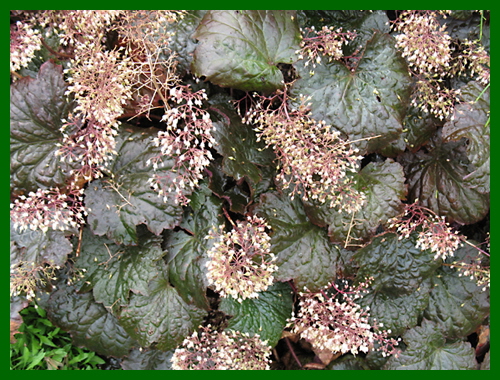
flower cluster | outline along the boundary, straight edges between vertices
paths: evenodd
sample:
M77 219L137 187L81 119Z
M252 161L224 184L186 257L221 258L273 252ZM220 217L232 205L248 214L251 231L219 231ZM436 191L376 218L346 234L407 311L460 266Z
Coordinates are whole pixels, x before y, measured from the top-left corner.
M83 189L70 189L68 193L64 193L58 188L45 190L39 189L35 192L30 192L27 197L24 195L19 196L11 206L10 216L13 223L14 228L22 232L29 229L34 231L38 229L45 233L49 229L65 231L73 229L84 223L84 218L87 214L83 205Z
M460 73L465 72L468 67L470 70L470 75L473 76L477 75L477 81L486 86L490 83L490 57L483 47L476 42L465 40L463 43L464 47L461 53L460 58L457 62L457 71Z
M451 37L446 31L446 24L441 26L436 18L438 13L434 11L426 11L422 12L414 11L405 11L399 17L398 22L394 24L395 30L401 33L396 36L396 46L400 49L402 54L407 60L409 64L417 73L421 73L431 77L436 76L440 77L445 76L452 60Z
M217 331L211 331L211 325L205 327L200 327L200 332L195 332L184 340L182 346L176 349L171 360L172 364L172 369L177 370L266 370L270 369L270 361L269 356L271 352L271 347L267 346L267 342L261 340L259 335L250 336L249 334L231 330L219 332Z
M153 143L161 149L161 155L152 159L153 167L156 168L161 165L163 156L174 157L175 163L173 168L177 173L177 177L170 182L170 178L156 174L148 181L161 197L167 192L175 192L175 202L185 205L190 201L185 195L185 189L194 189L198 184L199 180L203 177L202 173L205 167L208 166L213 157L209 149L216 143L211 132L216 129L210 118L209 113L201 108L203 101L207 98L204 89L193 93L189 86L178 86L170 89L169 95L171 100L176 103L175 107L167 108L161 120L166 122L166 131L160 131Z
M364 310L353 300L362 297L362 291L368 286L367 282L359 284L355 289L349 285L344 279L341 290L333 283L327 286L325 290L314 292L305 291L299 293L299 312L289 320L293 333L298 334L304 339L312 344L315 349L344 354L349 352L356 356L360 351L366 353L374 348L374 342L380 343L378 350L382 351L383 356L391 355L397 353L396 347L399 341L387 337L392 331L379 330L384 324L370 324L368 310ZM332 290L333 287L333 294L326 289Z
M34 29L30 24L19 21L10 27L10 71L15 72L28 65L28 64L34 56L35 52L41 48L41 36L38 30Z
M32 18L31 22L39 25L44 28L48 28L48 32L53 31L58 35L62 45L67 46L81 48L90 42L94 42L102 38L107 27L121 15L123 11L115 10L45 10L36 13Z
M13 297L23 295L29 300L35 299L35 290L42 287L47 281L47 279L54 279L55 270L60 268L58 266L42 265L37 265L33 262L20 261L12 264L10 268L10 297Z
M352 147L350 142L342 140L339 132L335 131L323 121L316 121L310 117L303 100L300 108L287 111L285 101L276 111L265 107L262 99L246 116L244 121L257 124L256 130L259 134L258 139L264 139L268 147L272 147L281 162L281 169L277 176L284 188L291 188L291 197L297 194L304 200L313 200L321 203L330 202L330 207L337 207L341 210L351 213L358 211L364 203L364 195L356 190L348 173L356 173L359 168L359 163L362 157L357 155L358 150Z
M311 62L313 68L322 63L322 57L327 56L330 63L333 60L339 60L344 56L342 46L348 44L349 40L353 40L356 36L356 31L350 32L351 31L343 32L342 28L338 28L323 26L320 31L316 31L313 25L311 28L306 28L306 36L304 36L301 42L301 49L296 52L299 59L307 58L305 64L306 68ZM311 34L315 34L315 36L308 36ZM301 33L304 34L304 32L301 28Z
M459 248L463 239L457 232L452 230L448 223L446 222L444 217L440 217L430 210L416 203L406 205L404 215L391 219L389 228L395 228L400 235L398 239L408 238L414 232L418 230L418 236L416 246L423 250L429 249L435 253L435 259L444 259L449 256L453 256L454 252Z
M489 267L485 267L482 263L482 259L479 255L469 262L460 262L454 261L451 265L451 267L456 268L458 271L459 278L463 276L468 277L472 280L475 280L477 285L482 288L483 291L490 287L490 271Z
M229 232L224 233L224 226L220 226L220 232L214 230L205 238L217 240L207 254L209 259L206 264L208 281L222 297L230 296L241 302L245 299L258 297L258 293L266 290L272 283L274 279L273 274L278 268L273 263L276 259L275 255L270 252L270 237L266 231L269 227L264 219L256 216L248 217L246 222L237 221L233 229Z
M472 76L477 76L477 80L486 85L490 83L490 57L478 41L454 41L446 31L447 25L439 23L438 16L446 17L449 11L403 11L392 27L400 34L395 36L397 46L409 64L410 71L417 79L416 89L411 103L426 112L430 112L441 120L449 117L453 112L454 106L459 100L460 91L445 87L445 79L458 75L463 75L467 73ZM457 49L454 45L462 47Z

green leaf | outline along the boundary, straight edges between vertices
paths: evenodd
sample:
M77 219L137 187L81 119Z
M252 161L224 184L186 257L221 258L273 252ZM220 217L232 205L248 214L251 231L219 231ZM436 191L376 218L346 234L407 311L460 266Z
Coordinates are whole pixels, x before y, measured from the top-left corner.
M106 308L101 304L96 303L91 293L77 294L73 288L64 285L51 295L47 305L47 314L51 321L57 326L70 333L74 344L78 346L83 346L101 355L108 356L120 357L128 353L131 347L135 345L135 342L118 323L118 319L106 310Z
M67 256L71 253L73 248L71 243L65 236L64 232L50 230L45 233L39 230L32 231L28 229L20 233L12 227L11 223L10 235L11 243L11 265L21 262L34 263L35 266L42 266L46 264L53 266L63 266L67 260Z
M268 344L273 347L277 344L286 325L287 319L292 316L293 302L291 289L289 284L283 283L275 283L266 291L259 293L259 297L254 299L247 299L240 303L232 298L228 297L221 300L219 310L231 316L227 328L252 335L259 334L262 340L267 340Z
M370 306L370 317L384 324L384 329L391 329L393 334L400 334L410 327L416 326L428 304L431 287L431 277L440 264L434 260L434 255L429 250L423 251L415 247L416 242L414 234L407 239L400 240L396 234L388 233L375 237L371 243L358 251L354 256L359 268L357 276L361 281L372 276L373 278L367 293L358 301L363 307Z
M160 237L153 236L147 231L141 231L138 246L119 246L104 237L95 236L86 227L83 234L80 256L76 263L77 268L86 270L86 282L91 283L84 288L93 288L93 293L97 302L102 302L107 308L116 305L127 305L130 292L148 295L149 291L148 285L151 279L157 275L156 263L163 255Z
M165 259L167 263L169 280L186 303L193 303L200 308L209 309L209 304L206 295L207 282L205 265L207 261L206 253L214 243L213 239L205 239L211 229L223 223L223 219L221 215L221 200L212 195L206 184L202 184L198 190L191 197L190 208L186 209L184 217L180 226L182 230L169 232L165 241L164 247L167 253Z
M151 350L142 350L134 349L122 360L121 365L124 370L171 370L171 360L174 350L170 350L165 352L153 349Z
M182 212L182 207L174 203L174 193L166 193L166 202L151 187L147 181L156 173L174 178L176 174L172 170L174 160L164 157L163 161L165 165L154 171L152 163L148 164L148 160L160 154L160 148L153 145L153 140L156 135L155 131L146 130L130 126L126 126L117 137L116 150L118 155L109 168L111 177L92 181L85 191L85 204L89 209L88 222L94 233L98 235L106 235L119 244L137 244L136 225L145 223L150 231L158 235L165 229L171 229L180 223Z
M442 333L434 322L423 320L421 325L410 330L403 335L403 340L407 345L407 349L397 357L392 356L383 369L398 370L404 369L409 370L475 370L477 365L474 351L469 342L462 342L448 343Z
M264 217L272 228L271 245L271 252L278 256L275 263L278 267L275 277L278 281L287 281L293 279L298 289L306 287L311 291L316 291L325 286L336 277L336 269L340 248L330 243L325 231L319 227L312 224L308 219L304 211L301 201L296 197L292 202L288 195L283 193L264 193L261 197L255 211L259 216Z
M431 290L431 280L426 278L415 291L409 294L396 294L388 292L379 292L369 289L369 293L364 295L358 302L363 308L369 307L369 311L371 322L376 318L377 323L383 323L383 329L391 329L391 335L400 335L410 328L416 326L421 319L424 311L428 304L429 300L429 294Z
M470 163L464 153L462 144L457 142L441 143L437 136L429 148L430 152L419 151L414 154L407 152L400 158L405 169L409 190L409 201L413 202L417 198L422 206L429 208L439 215L446 217L449 222L455 221L464 224L474 223L482 219L489 212L489 194L482 194L478 189L472 188L464 178L472 172Z
M223 156L222 168L225 173L231 176L236 180L243 178L248 179L251 184L258 184L262 179L263 175L260 166L272 166L275 156L272 150L266 148L263 141L257 143L257 136L250 126L241 122L241 119L233 109L223 104L217 104L211 107L214 122L216 129L213 133L214 138L217 144L215 147L218 153Z
M149 283L149 295L136 294L132 295L129 304L120 311L120 323L130 335L136 339L142 347L148 347L154 344L157 349L166 351L176 347L199 326L206 312L193 305L187 304L173 287L169 283L164 271L162 269L160 274Z
M28 77L23 78L13 83L10 89L10 157L11 191L34 191L39 188L44 189L64 185L76 163L70 164L61 161L56 155L58 148L56 144L61 142L63 137L59 130L63 124L62 119L67 116L70 106L64 94L68 86L64 80L61 66L49 61L42 65L35 79Z
M386 223L391 218L403 212L403 205L401 201L406 195L405 179L401 165L388 158L385 162L371 162L357 174L353 176L356 188L360 193L364 193L366 197L363 207L353 215L346 212L330 208L326 205L319 206L306 202L305 207L306 213L313 223L323 227L328 225L328 234L331 240L340 244L347 241L351 244L363 243L374 235L378 226Z
M458 270L443 265L435 274L434 279L435 286L430 294L429 304L424 313L424 318L434 321L446 337L451 338L459 338L467 336L476 330L490 313L490 298L488 290L484 291L481 286L478 286L474 280L467 276L460 276ZM447 265L454 261L463 262L472 258L478 255L477 249L466 245L457 250L452 258L447 258Z
M357 251L354 257L360 268L357 276L361 279L365 279L369 277L373 277L373 281L371 285L372 291L383 293L387 295L407 295L413 293L421 284L426 279L430 278L439 266L439 262L434 259L434 254L429 250L422 250L416 247L416 234L411 235L408 239L399 239L398 235L393 233L388 233L375 237L370 244Z
M256 91L271 92L283 87L283 76L276 64L281 63L293 63L295 59L295 51L299 49L300 33L297 22L294 18L296 11L252 10L231 11L227 10L213 10L206 13L193 37L200 41L195 50L192 67L193 73L197 76L204 76L213 83L223 87L229 87L247 91Z
M457 105L454 111L453 120L448 121L443 128L443 141L458 141L462 138L466 138L468 142L467 149L467 156L476 169L462 179L468 183L469 187L477 189L481 193L490 193L490 126L489 122L490 108L490 91L476 82L471 81L465 86L461 88L461 96L464 102Z
M350 140L357 140L377 136L381 136L368 141L359 141L354 144L363 153L380 151L390 142L398 138L402 131L402 124L410 94L410 79L405 61L396 50L394 38L386 34L376 32L367 43L362 55L356 67L351 70L342 63L338 61L320 65L314 69L315 73L312 77L309 73L311 67L304 67L304 63L300 62L295 65L301 78L294 83L291 96L299 100L299 94L311 97L311 114L314 119L324 121L343 133L344 137Z

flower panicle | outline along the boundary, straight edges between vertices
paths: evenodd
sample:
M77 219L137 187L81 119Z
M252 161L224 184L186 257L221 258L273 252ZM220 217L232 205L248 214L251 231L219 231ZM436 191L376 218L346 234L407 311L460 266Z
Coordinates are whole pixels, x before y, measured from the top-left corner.
M200 331L196 331L185 339L180 347L176 348L171 360L172 364L172 369L179 370L270 370L270 359L271 347L268 346L266 341L262 341L258 334L251 336L248 334L233 330L213 331L210 325L203 327L200 326Z
M264 219L256 216L248 216L246 221L237 221L232 230L224 233L224 226L219 226L219 231L213 230L206 238L215 240L213 247L206 253L209 259L206 264L208 281L222 297L232 297L241 303L248 298L257 298L260 292L265 291L273 282L274 278L273 274L277 269L275 263L276 257L270 250L270 237L267 232L269 227Z

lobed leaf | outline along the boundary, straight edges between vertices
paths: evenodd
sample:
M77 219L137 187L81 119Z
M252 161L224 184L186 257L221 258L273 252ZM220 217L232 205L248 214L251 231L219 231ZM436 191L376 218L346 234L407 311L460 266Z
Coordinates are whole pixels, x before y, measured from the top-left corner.
M106 238L94 235L86 228L83 233L80 256L76 262L77 268L86 270L86 276L85 280L88 286L83 287L87 290L93 287L93 293L96 301L102 303L107 307L112 307L116 305L128 305L130 292L149 295L149 281L157 276L156 262L164 255L160 245L161 239L144 230L139 237L139 246L119 246Z
M34 231L30 230L26 230L21 233L16 229L13 228L11 223L10 235L11 243L11 255L10 259L11 265L22 262L32 263L36 266L42 266L46 264L53 266L64 266L68 256L72 252L73 246L62 231L58 231L50 230L45 233L39 230Z
M63 329L71 334L74 344L79 346L83 346L101 355L117 357L121 357L127 354L128 352L136 343L119 324L117 318L113 315L101 304L96 303L91 293L79 294L71 287L67 286L63 286L51 295L46 306L47 315L54 325Z
M340 212L325 205L320 206L305 202L306 213L312 222L320 226L328 226L328 234L331 240L337 243L357 244L365 242L374 235L378 226L386 223L391 218L403 212L403 205L401 201L406 195L406 190L404 174L401 165L388 158L385 162L371 162L357 174L353 176L353 180L356 184L355 188L366 196L365 202L362 208L354 214L350 214L344 211Z
M489 194L483 194L476 188L472 188L464 178L471 173L470 162L462 151L462 145L456 142L442 143L436 138L431 146L429 152L419 151L414 154L408 152L403 155L401 161L405 169L409 190L409 202L418 199L422 206L429 208L439 215L446 217L449 222L454 221L465 224L475 223L483 218L489 212Z
M210 109L214 111L212 115L216 129L213 133L214 138L218 144L215 147L218 153L223 156L222 167L225 173L237 180L245 178L252 184L258 184L262 179L263 175L260 166L271 166L275 158L274 152L266 147L263 141L257 142L257 136L250 126L241 122L241 119L234 110L223 104L216 104Z
M459 338L467 336L474 332L481 324L490 313L490 300L489 291L484 291L481 286L478 286L475 281L468 276L460 276L460 274L456 269L446 266L442 266L435 274L433 279L435 285L430 295L429 305L424 312L424 317L436 323L438 327L447 338ZM463 262L478 255L477 249L466 245L456 250L453 258L448 258L447 265L454 261Z
M130 126L125 126L117 137L116 148L117 156L109 168L110 177L92 181L85 191L85 203L89 209L88 222L93 232L98 235L105 235L119 244L133 245L138 243L136 226L142 223L146 224L150 231L158 235L165 229L170 229L179 224L182 214L182 207L174 203L174 193L166 193L167 201L163 200L153 188L149 185L148 180L156 173L173 178L177 175L172 169L174 164L173 159L163 158L164 165L154 171L153 166L148 160L160 154L160 149L153 144L153 140L156 135L155 131L146 130Z
M387 363L384 369L394 370L398 369L415 370L471 370L476 369L477 364L474 351L469 342L462 342L448 343L445 337L434 322L423 320L421 325L410 330L403 335L403 340L407 345L406 350L397 357L393 355Z
M67 117L70 108L70 104L64 94L67 88L60 65L56 65L53 61L47 61L41 66L36 78L25 77L13 83L10 88L10 157L11 191L18 192L34 191L39 188L44 189L63 186L70 177L71 170L75 168L77 163L69 164L60 160L56 153L58 149L57 144L64 139L60 129L63 124L63 119Z
M253 335L258 334L263 341L266 340L271 347L274 347L278 342L287 323L287 319L292 316L293 305L292 292L289 284L283 283L275 283L267 290L260 293L258 298L252 299L246 299L241 303L230 297L222 298L221 302L219 306L219 310L231 316L232 316L226 328Z
M165 352L153 349L151 350L142 350L134 349L122 360L121 365L124 370L171 370L171 359L173 355L173 349Z
M354 257L359 267L358 278L363 279L373 277L373 281L371 285L372 291L383 293L387 295L400 295L413 293L421 284L426 279L430 278L439 266L439 262L434 259L434 253L429 250L422 250L416 247L416 235L414 234L407 239L399 239L398 235L394 233L386 233L373 239L370 244L357 251Z
M260 202L255 209L255 213L264 218L272 228L271 243L271 250L277 257L275 264L279 267L274 277L279 281L294 280L297 288L301 290L305 287L312 291L316 291L325 286L336 277L337 263L340 251L339 247L330 243L324 230L308 221L300 199L296 198L292 201L286 193L266 193L261 195Z
M221 200L212 195L206 184L202 184L198 190L191 197L190 208L186 209L183 220L180 225L181 230L175 232L171 231L167 235L164 245L166 253L165 259L167 263L169 280L183 299L189 304L194 303L198 308L209 309L209 304L206 295L208 284L206 274L207 270L205 265L207 261L206 253L214 243L214 239L205 239L211 229L223 223L223 219L221 215Z
M165 272L166 268L159 267L160 274L150 282L147 294L136 294L132 295L129 303L120 312L120 323L130 335L138 341L142 347L148 347L154 345L158 350L166 351L176 347L199 326L206 312L193 305L188 305L169 283Z
M485 194L490 192L490 127L489 123L490 107L490 91L476 82L472 81L465 86L461 88L461 96L464 102L458 104L455 108L453 116L453 120L448 121L443 128L443 141L458 141L463 138L467 138L467 156L476 169L467 175L462 179L471 187L480 192Z
M352 70L339 61L322 64L314 69L315 74L311 76L309 67L305 67L302 61L295 65L300 77L293 85L291 94L292 98L299 99L299 94L310 97L312 118L323 121L343 133L345 139L354 140L380 136L369 141L365 140L355 142L354 146L358 148L362 154L380 151L390 142L398 138L402 131L402 125L410 95L410 79L406 63L397 51L393 37L377 32L367 43L359 62Z
M295 51L299 49L300 33L294 11L258 10L211 10L206 13L193 36L199 43L194 52L192 71L197 76L203 76L213 83L223 87L229 87L246 91L257 91L270 92L283 87L283 76L277 66L280 63L293 63L295 59Z

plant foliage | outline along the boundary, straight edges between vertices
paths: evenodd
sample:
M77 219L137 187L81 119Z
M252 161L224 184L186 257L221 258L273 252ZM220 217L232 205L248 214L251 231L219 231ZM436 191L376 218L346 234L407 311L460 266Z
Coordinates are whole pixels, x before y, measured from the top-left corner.
M489 369L489 289L490 123L489 11L315 11L239 10L178 11L11 11L10 155L11 191L11 369L91 369L106 362L122 369Z

